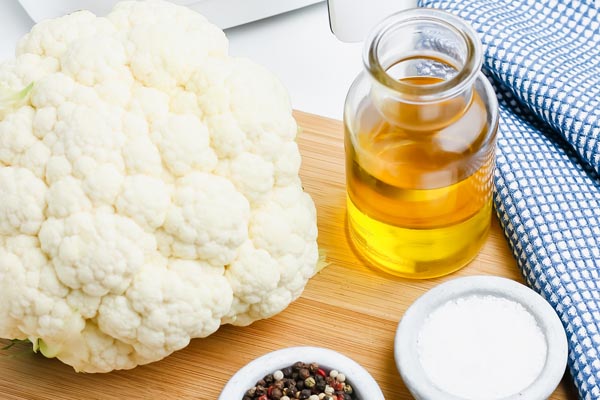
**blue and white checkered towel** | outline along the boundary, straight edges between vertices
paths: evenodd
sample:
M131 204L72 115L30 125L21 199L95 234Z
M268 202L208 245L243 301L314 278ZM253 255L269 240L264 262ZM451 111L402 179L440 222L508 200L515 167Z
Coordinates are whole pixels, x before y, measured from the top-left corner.
M477 30L484 45L484 70L494 83L500 102L501 115L498 139L495 204L500 221L528 284L544 296L555 309L564 324L569 342L569 366L581 399L600 399L600 90L600 11L594 4L594 0L583 1L571 0L459 0L420 0L423 6L441 8L461 16Z

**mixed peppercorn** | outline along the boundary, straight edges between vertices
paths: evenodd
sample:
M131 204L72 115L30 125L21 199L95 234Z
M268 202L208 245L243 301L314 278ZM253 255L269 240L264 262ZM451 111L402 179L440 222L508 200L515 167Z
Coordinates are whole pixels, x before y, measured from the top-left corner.
M322 368L316 363L309 363L297 362L292 365L267 375L257 382L255 386L247 390L242 400L358 400L351 385L347 383L345 375L335 370L328 371Z

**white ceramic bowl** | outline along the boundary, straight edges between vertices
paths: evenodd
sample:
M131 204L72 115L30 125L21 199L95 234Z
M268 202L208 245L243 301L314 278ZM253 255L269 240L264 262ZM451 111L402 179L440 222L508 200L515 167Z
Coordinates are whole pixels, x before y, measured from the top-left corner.
M307 362L315 362L327 369L335 369L346 375L348 381L352 386L357 397L361 400L384 400L384 397L377 383L366 370L353 360L333 350L316 347L292 347L275 351L262 356L249 363L238 371L225 386L218 400L241 400L247 390L254 386L258 380L262 379L266 375L283 368L290 366L298 361Z
M414 302L404 315L398 327L395 340L395 358L397 366L406 385L417 400L465 400L441 390L429 380L420 362L417 344L418 335L427 317L440 306L454 299L474 295L490 295L505 298L519 303L532 314L545 337L547 346L547 354L545 363L539 375L532 384L515 394L501 399L504 400L536 400L547 399L557 387L564 373L568 354L567 341L563 326L553 309L544 299L531 289L515 281L503 278L490 276L473 276L452 280L441 284L427 292Z

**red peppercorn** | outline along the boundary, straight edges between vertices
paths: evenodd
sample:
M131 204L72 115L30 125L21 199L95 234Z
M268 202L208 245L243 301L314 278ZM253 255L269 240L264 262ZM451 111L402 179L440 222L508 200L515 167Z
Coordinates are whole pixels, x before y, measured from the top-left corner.
M263 395L259 397L258 400L268 400L268 399L267 395Z
M326 374L324 370L320 368L317 370L317 374L322 375L320 376L326 377Z

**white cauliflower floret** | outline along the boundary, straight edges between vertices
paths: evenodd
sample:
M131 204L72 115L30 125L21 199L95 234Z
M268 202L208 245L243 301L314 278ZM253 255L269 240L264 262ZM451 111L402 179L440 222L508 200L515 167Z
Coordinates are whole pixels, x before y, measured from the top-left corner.
M246 59L228 57L226 35L200 15L164 0L120 2L105 19L84 11L38 24L19 43L15 60L0 64L0 338L27 339L47 357L56 357L81 372L106 372L156 361L188 345L191 339L209 336L225 323L244 325L275 315L297 298L314 272L318 258L315 205L303 191L299 177L300 155L295 140L297 129L285 89L271 73Z
M97 168L99 164L109 163L114 165L118 171L124 171L124 164L121 150L127 138L121 130L120 115L115 115L115 110L101 103L96 107L76 106L64 116L59 117L58 126L53 134L46 135L44 140L52 150L54 155L63 155L71 163L74 177L83 178Z
M121 294L127 289L133 277L155 251L156 245L154 237L147 234L136 224L129 219L118 215L102 212L92 213L76 213L65 219L57 219L51 218L44 222L39 235L42 249L51 257L57 275L62 283L73 289L81 289L84 293L94 296L103 296L109 293Z
M227 52L227 41L222 31L205 20L201 15L190 12L167 2L153 2L146 4L139 4L135 2L124 2L117 5L108 18L123 32L127 32L131 70L135 78L146 86L158 88L167 92L186 82L195 69L202 65L208 56L224 56Z
M92 296L87 294L80 290L70 290L67 296L67 302L72 309L77 311L83 318L90 319L95 317L100 304L101 298L96 296Z
M173 236L172 254L177 257L187 259L193 259L197 258L215 265L227 265L234 259L241 244L247 239L250 210L247 199L238 192L229 180L224 178L204 173L196 172L179 179L176 183L176 188L173 194L173 201L168 211L164 227L166 231Z
M235 296L235 302L227 318L228 322L240 325L246 325L259 318L267 318L279 312L292 300L290 292L284 289L282 293L277 290L280 279L280 273L277 261L265 250L256 249L249 240L241 249L238 257L227 270L226 275L230 282ZM271 299L276 300L277 305L273 309L261 310L264 312L256 312L255 307ZM286 298L280 301L282 294Z
M178 86L174 91L171 92L170 107L171 112L175 114L190 114L202 117L203 115L197 103L197 98L196 93L184 90Z
M130 217L142 227L151 232L163 225L171 200L171 189L160 179L144 175L134 175L125 178L122 192L117 200L115 204L119 212Z
M93 35L77 41L62 55L61 60L62 70L81 84L90 86L99 83L103 82L115 76L119 76L122 80L131 81L130 73L126 66L127 60L126 51L124 45L117 37L104 35Z
M136 86L133 90L133 94L130 107L135 112L142 114L151 125L158 120L165 120L169 115L169 96L165 93L157 89L141 86Z
M307 243L311 243L317 237L317 230L313 223L316 212L311 199L298 187L287 187L285 188L276 188L271 195L271 200L260 206L253 214L249 226L250 237L257 248L265 249L272 255L276 257L291 255L299 256L303 253Z
M34 26L32 30L21 40L17 48L17 55L28 54L33 54L45 57L58 59L75 43L88 37L102 34L107 35L116 32L115 27L106 20L102 18L98 18L90 12L86 11L80 11L60 18L45 20Z
M162 156L163 161L174 176L180 177L192 171L202 171L209 172L213 170L216 165L217 161L216 155L209 145L209 132L205 125L196 117L192 115L173 115L165 120L156 121L153 126L152 139L156 145Z
M91 211L92 205L84 192L80 181L70 176L68 176L56 182L49 188L47 196L48 204L47 214L53 217L62 218L78 212Z
M147 360L136 354L132 346L124 343L101 331L98 327L92 320L88 320L85 327L78 335L68 338L68 341L52 342L44 342L48 352L62 361L74 367L76 371L93 372L109 372L116 369L130 369L139 364L144 364L152 361ZM45 355L44 348L40 348Z
M280 279L280 275L277 262L273 259L269 253L264 250L254 248L252 242L248 241L241 247L239 256L231 264L227 270L226 275L230 282L236 297L246 304L255 304L263 300L264 295L269 293L276 288Z
M43 77L35 82L35 87L32 93L31 102L36 109L38 113L44 112L42 124L36 120L37 125L44 125L48 126L42 133L35 135L42 140L45 133L52 132L53 127L56 122L56 108L71 100L75 89L76 83L73 78L63 73L58 72ZM49 118L52 118L51 127L48 121ZM52 115L47 114L52 113Z
M9 316L8 322L13 321L12 328L10 323L0 329L13 329L17 326L19 333L14 337L22 337L26 331L29 337L59 337L78 332L83 328L84 321L80 314L68 305L65 298L69 292L68 288L59 282L46 257L41 250L37 238L30 236L21 235L6 238L0 249L0 270L7 274L0 281L1 293L9 300L0 302L0 315L4 314Z
M101 330L122 341L132 345L141 356L150 359L159 359L188 345L190 338L208 336L219 328L222 316L229 310L232 299L231 286L223 275L223 268L217 268L196 261L186 260L171 261L167 267L165 261L147 265L137 276L125 296L109 296L105 297L99 310L98 322Z
M254 153L269 157L276 158L279 154L280 147L286 142L292 141L296 137L297 131L296 123L291 114L291 106L286 91L279 81L272 78L272 74L264 68L245 59L234 59L231 74L227 81L230 95L230 109L233 116L237 121L240 127L245 131L250 142L248 148Z
M221 163L217 172L220 175L228 177L240 192L251 202L256 203L265 198L273 188L274 182L274 168L273 164L254 154L244 152L231 161L225 161Z
M46 173L45 178L48 185L52 185L57 182L65 178L71 177L72 171L71 165L67 159L63 156L53 156L48 159L46 166Z
M33 117L35 114L35 110L27 106L23 106L13 113L8 115L4 120L0 120L0 165L16 166L20 166L28 169L38 177L43 178L45 171L45 166L51 154L49 149L39 140L33 134Z
M45 218L44 214L46 207L46 200L47 186L30 171L23 168L5 167L0 169L0 235L13 235L21 233L25 234L34 235L38 232Z
M288 142L283 145L279 155L275 162L275 181L277 185L283 187L292 186L296 186L299 184L298 179L298 174L301 162L300 154L296 142Z
M33 82L50 73L58 71L60 67L58 60L46 57L41 57L35 54L22 54L14 60L8 61L0 65L0 81L4 86L15 90L19 90Z
M123 156L127 169L130 174L143 174L153 176L160 177L163 169L161 155L157 148L152 142L149 137L140 136L129 140L125 145L123 149Z
M23 153L35 143L38 141L32 133L32 119L35 112L33 108L27 107L23 107L13 113L8 115L5 119L0 122L0 161L5 165L12 165L16 164L19 157Z
M231 264L226 273L232 284L234 291L234 304L225 321L239 325L246 325L260 318L267 318L283 310L283 304L288 304L299 296L307 280L315 273L315 264L318 257L318 250L316 242L317 231L313 221L316 215L312 199L298 188L274 189L270 201L262 205L253 215L249 227L251 241L243 246L237 259ZM259 276L255 281L248 282L250 276Z
M17 295L16 289L20 290L19 285L23 283L24 268L19 257L0 248L0 292L7 300L0 302L0 321L3 321L0 325L0 337L22 339L26 337L18 327L21 320L12 316L10 304Z
M186 87L199 93L198 100L201 109L211 126L224 132L224 136L214 139L217 154L221 157L236 155L243 149L274 162L280 155L285 143L293 141L297 132L297 126L291 114L291 106L285 90L279 82L275 80L270 72L246 59L241 58L214 59L199 68L188 82Z
M207 125L210 132L219 132L219 135L216 135L211 138L212 146L219 158L233 158L241 153L244 149L246 137L245 133L239 126L234 118L229 114L218 114L207 117Z
M43 180L45 173L46 165L51 155L50 149L40 141L36 141L22 154L18 161L14 164L28 169L33 172L35 176Z
M124 178L115 165L111 164L102 164L89 172L83 182L82 185L84 191L88 197L96 206L109 205L113 205L121 190Z

